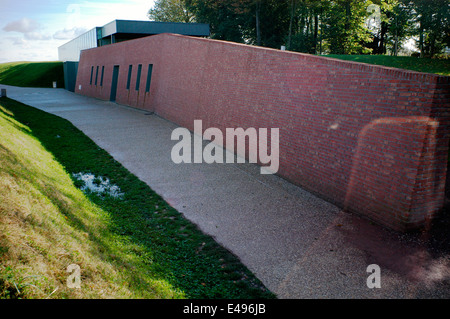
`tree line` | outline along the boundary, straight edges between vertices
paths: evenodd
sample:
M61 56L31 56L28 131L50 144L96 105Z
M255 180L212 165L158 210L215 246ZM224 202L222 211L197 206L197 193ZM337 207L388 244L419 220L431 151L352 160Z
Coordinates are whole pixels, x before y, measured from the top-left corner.
M450 0L156 0L154 7L148 11L149 20L171 22L194 22L210 24L211 38L275 48L285 47L289 50L314 54L385 54L398 55L407 41L415 41L420 57L434 57L443 53L450 41Z

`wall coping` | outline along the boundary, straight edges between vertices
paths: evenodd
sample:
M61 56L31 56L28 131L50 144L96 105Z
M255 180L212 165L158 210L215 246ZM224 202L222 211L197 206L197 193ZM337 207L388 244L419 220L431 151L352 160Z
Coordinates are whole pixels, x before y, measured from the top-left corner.
M306 59L326 65L330 65L351 70L367 72L373 72L395 78L399 78L405 80L409 80L421 82L433 82L437 84L450 84L450 76L446 76L430 73L385 66L353 61L343 60L325 56L321 56L298 52L290 51L284 51L277 49L250 45L228 41L195 37L177 34L167 33L162 33L132 40L116 43L101 47L88 49L86 50L96 50L112 46L128 45L134 42L146 41L151 37L174 37L182 39L188 39L191 41L200 41L223 45L239 47L244 50L263 51L267 53L274 53L278 55L284 54L288 56Z

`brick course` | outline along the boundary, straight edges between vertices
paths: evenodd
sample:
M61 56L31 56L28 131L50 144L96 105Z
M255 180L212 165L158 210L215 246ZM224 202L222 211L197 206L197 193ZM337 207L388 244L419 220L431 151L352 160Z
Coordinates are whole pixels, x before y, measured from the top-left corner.
M114 65L120 65L120 69L116 102L150 111L193 131L194 120L203 120L203 128L216 127L225 132L225 128L280 128L280 176L352 212L358 213L393 229L403 231L426 226L443 205L449 141L449 113L450 82L448 77L339 60L322 57L226 42L168 34L163 34L83 51L79 64L76 93L109 100ZM90 84L91 66L105 66L103 86ZM148 64L153 64L150 93L145 92ZM138 64L142 64L140 91L135 90ZM126 86L129 65L134 65L129 91Z

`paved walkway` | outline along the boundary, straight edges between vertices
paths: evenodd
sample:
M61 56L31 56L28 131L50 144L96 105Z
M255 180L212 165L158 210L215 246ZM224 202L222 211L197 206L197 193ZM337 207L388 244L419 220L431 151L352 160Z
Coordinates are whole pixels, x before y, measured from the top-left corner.
M0 85L6 89L9 97L69 120L133 173L145 182L181 213L224 246L236 254L247 267L272 291L283 298L449 298L450 266L449 258L446 254L436 256L424 245L376 226L359 217L349 214L276 176L259 174L259 168L251 164L174 164L170 158L171 148L177 141L171 141L170 136L176 125L157 116L146 112L95 99L85 97L60 89L45 89L21 88ZM372 263L381 267L381 288L369 289L366 284L369 274L366 269Z

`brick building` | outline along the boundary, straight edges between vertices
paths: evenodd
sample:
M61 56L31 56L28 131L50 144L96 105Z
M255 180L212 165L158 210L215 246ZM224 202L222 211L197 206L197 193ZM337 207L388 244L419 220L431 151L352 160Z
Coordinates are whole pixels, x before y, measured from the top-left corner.
M64 62L64 68L65 88L70 91L74 91L79 59L81 51L88 49L126 41L158 34L165 33L170 33L200 37L205 37L210 35L210 28L208 24L196 23L182 23L166 22L144 21L120 20L115 20L103 26L94 28L84 33L62 45L58 49L58 59Z

